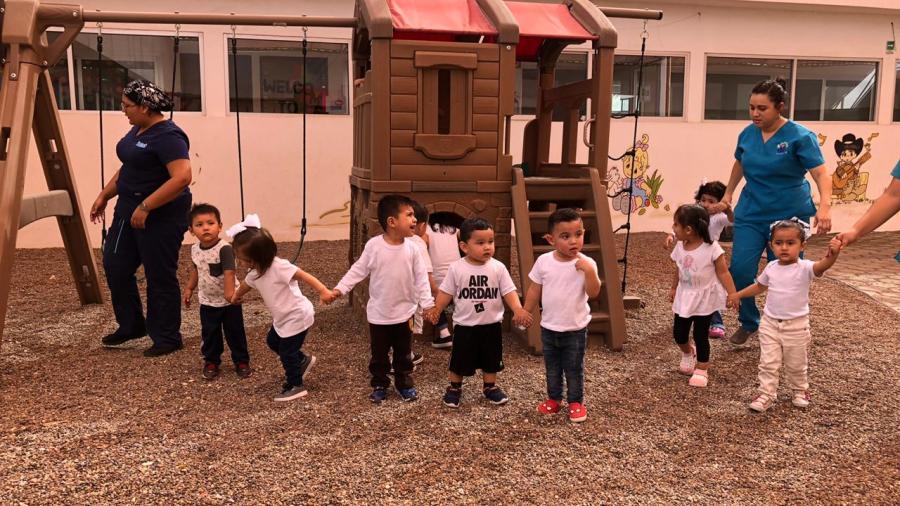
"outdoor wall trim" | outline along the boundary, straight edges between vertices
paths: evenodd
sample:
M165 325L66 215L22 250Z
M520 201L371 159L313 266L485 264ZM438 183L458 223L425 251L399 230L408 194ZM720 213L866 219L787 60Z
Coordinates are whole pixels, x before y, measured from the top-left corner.
M519 27L515 18L505 3L501 0L476 0L477 4L492 23L498 29L498 35L497 42L501 44L517 44L519 40Z

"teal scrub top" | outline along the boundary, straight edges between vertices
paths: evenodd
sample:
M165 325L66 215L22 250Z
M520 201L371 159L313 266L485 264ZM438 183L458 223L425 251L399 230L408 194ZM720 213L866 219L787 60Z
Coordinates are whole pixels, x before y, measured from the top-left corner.
M891 174L893 178L900 179L900 161L899 159L893 170Z
M734 158L741 163L745 184L734 212L736 220L767 223L796 216L805 220L816 213L809 183L805 178L807 171L825 164L815 133L789 119L767 142L763 142L761 129L751 123L739 135Z

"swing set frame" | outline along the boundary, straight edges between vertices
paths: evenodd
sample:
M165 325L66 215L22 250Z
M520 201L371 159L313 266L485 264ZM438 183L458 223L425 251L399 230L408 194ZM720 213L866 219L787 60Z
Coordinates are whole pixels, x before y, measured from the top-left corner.
M59 61L86 23L165 23L178 27L189 24L240 26L281 26L354 28L358 24L356 18L295 15L268 15L102 11L85 11L80 4L45 3L38 0L0 0L0 147L0 344L3 336L13 268L17 233L20 228L42 218L55 217L61 233L69 264L81 304L103 303L96 264L81 203L75 184L74 174L48 70ZM23 198L27 161L32 133L36 144L49 192ZM601 8L610 17L641 19L660 19L660 11L617 8ZM52 27L64 30L57 39L48 44L44 33Z

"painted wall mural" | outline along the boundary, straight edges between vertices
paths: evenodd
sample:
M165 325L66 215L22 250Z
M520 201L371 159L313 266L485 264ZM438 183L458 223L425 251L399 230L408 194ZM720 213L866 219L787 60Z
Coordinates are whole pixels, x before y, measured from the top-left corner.
M659 192L664 180L656 169L648 176L650 168L649 155L649 135L645 132L637 143L634 156L628 155L623 158L621 172L617 166L612 166L608 172L608 187L612 194L616 195L612 200L613 209L627 215L629 211L629 193L619 193L628 188L631 187L631 212L640 215L646 214L648 208L659 208L664 198Z

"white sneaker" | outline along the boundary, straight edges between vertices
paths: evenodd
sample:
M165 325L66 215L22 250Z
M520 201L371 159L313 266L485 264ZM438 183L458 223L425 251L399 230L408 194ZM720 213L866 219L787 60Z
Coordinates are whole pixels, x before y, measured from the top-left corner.
M679 366L679 372L684 375L692 375L694 371L696 362L696 356L693 352L689 354L683 354Z
M795 407L800 408L808 408L811 399L808 391L795 391L792 398L792 403Z
M762 394L759 394L753 399L749 405L749 409L761 413L766 411L774 405L775 399Z

